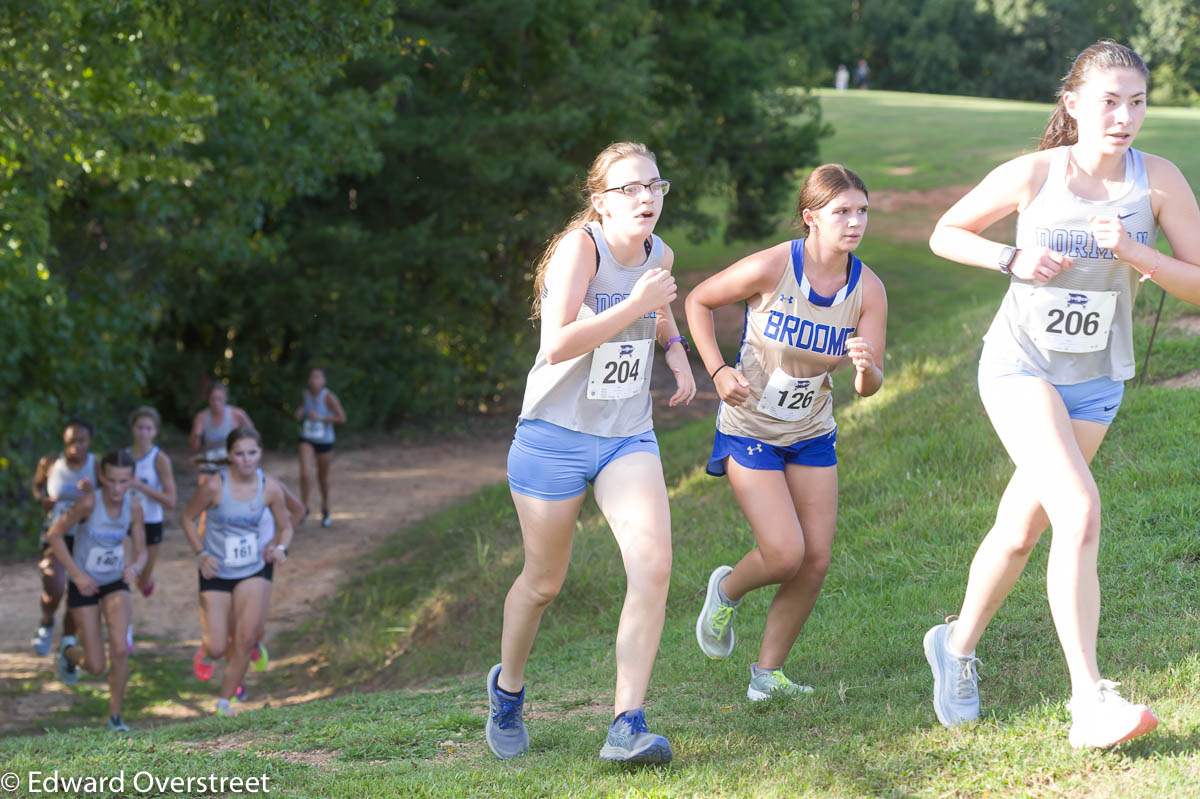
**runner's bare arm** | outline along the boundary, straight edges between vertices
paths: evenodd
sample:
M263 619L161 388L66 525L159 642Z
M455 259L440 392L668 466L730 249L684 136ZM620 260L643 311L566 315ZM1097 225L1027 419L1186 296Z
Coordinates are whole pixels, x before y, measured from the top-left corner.
M134 487L152 500L161 504L166 509L172 510L176 507L177 495L170 458L160 449L155 460L155 469L162 486L161 490L153 488L143 481L135 479Z
M677 343L666 347L664 359L676 379L676 390L668 401L668 405L673 407L679 404L689 404L696 394L695 379L690 366L687 352L681 344ZM656 338L660 346L667 346L670 339L681 335L670 303L666 303L657 310L656 327ZM674 264L674 251L664 244L664 270L670 272Z
M275 522L275 535L268 544L264 553L265 558L269 562L280 564L286 561L287 557L286 549L291 543L293 531L282 486L275 478L268 476L264 494L264 503L271 509Z
M855 390L860 396L867 397L877 392L882 385L884 376L883 369L886 341L887 299L882 281L868 268L863 269L863 300L855 337L847 341L848 356L855 366Z
M675 284L673 276L666 270L649 270L639 278L628 300L616 303L600 313L583 319L578 318L590 282L596 272L595 245L587 233L580 229L567 234L560 242L547 268L546 275L547 295L542 304L542 337L549 363L558 363L590 352L639 318L675 298Z
M88 595L95 592L95 582L78 567L66 545L65 534L90 516L95 506L95 493L88 493L79 498L64 515L60 517L51 525L45 535L55 557L64 568L81 593ZM90 593L84 590L88 583L93 587Z
M54 456L48 455L39 459L32 482L32 494L34 499L47 511L53 508L55 500L46 494L46 486L49 470L54 460Z
M230 407L235 424L239 426L254 428L255 426L247 412L239 407Z
M736 302L745 301L756 307L763 295L770 293L779 282L790 259L790 242L785 242L746 257L702 282L687 295L685 306L689 328L693 336L693 343L722 400L736 405L746 400L749 395L749 384L737 370L727 366L717 341L713 317L713 310Z
M331 412L325 417L324 421L334 424L344 424L346 421L346 416L342 405L336 395L330 390L326 396L326 408Z
M132 543L133 559L126 558L126 569L123 577L127 583L132 584L138 578L145 567L148 556L145 534L144 512L140 502L134 500L131 504L131 519L130 532L126 539Z
M1186 179L1173 163L1157 156L1145 155L1152 205L1157 220L1171 247L1172 255L1166 255L1150 245L1138 243L1126 234L1120 219L1092 217L1092 228L1098 246L1112 249L1117 256L1151 279L1171 295L1194 305L1200 305L1200 208Z

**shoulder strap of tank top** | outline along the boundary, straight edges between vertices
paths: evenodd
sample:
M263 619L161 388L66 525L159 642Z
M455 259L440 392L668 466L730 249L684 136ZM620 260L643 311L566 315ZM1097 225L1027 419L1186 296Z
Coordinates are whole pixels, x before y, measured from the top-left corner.
M596 249L596 272L598 272L601 262L600 247L596 237L590 226L590 222L582 228L592 240L593 244ZM653 251L653 233L643 241L646 257L649 257Z
M1143 155L1140 151L1130 148L1128 151L1133 172L1131 184L1138 188L1148 189L1148 174Z

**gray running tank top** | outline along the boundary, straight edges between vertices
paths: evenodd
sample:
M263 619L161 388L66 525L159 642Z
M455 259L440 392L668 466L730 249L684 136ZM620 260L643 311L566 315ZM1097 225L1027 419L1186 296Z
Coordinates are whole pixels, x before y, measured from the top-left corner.
M1046 182L1017 220L1016 247L1023 249L1046 247L1075 258L1073 266L1057 275L1044 286L1015 277L986 335L981 361L1021 368L1056 385L1074 385L1104 376L1121 382L1134 376L1135 368L1132 332L1132 305L1138 289L1140 274L1126 263L1117 259L1111 250L1099 249L1090 231L1089 215L1119 216L1129 237L1153 247L1157 235L1143 155L1132 148L1126 152L1124 184L1117 198L1098 202L1078 197L1068 189L1066 176L1070 147L1059 147L1052 157ZM1062 347L1079 349L1076 345L1055 343L1047 347L1047 340L1064 341L1063 334L1085 335L1111 313L1111 329L1106 341L1097 335L1093 351L1062 351ZM1059 302L1047 304L1048 289L1059 289Z
M140 459L135 460L134 477L157 491L161 491L163 487L156 468L156 462L159 451L158 446L154 446ZM134 494L141 504L144 512L144 522L149 523L161 523L164 518L163 508L160 503L151 499L141 492L131 489L130 493ZM132 459L132 450L127 447L126 451Z
M78 525L73 546L73 557L77 565L101 586L121 579L125 567L124 552L124 541L132 524L131 504L133 500L130 492L125 492L118 517L110 517L103 500L102 491L98 489L95 493L95 506L89 518Z
M520 419L540 419L575 431L603 437L626 437L650 431L653 427L649 387L653 362L657 313L652 312L636 320L596 350L557 364L550 364L545 357L545 329L542 330L542 344L528 377ZM599 253L599 266L589 285L577 319L589 318L628 298L636 282L646 271L663 266L664 244L659 237L652 235L650 251L643 264L633 267L621 265L608 250L600 222L588 222L587 226ZM639 388L629 396L619 396L634 386ZM601 398L615 394L620 398Z
M765 444L787 446L835 431L831 373L848 362L846 342L855 336L861 312L863 289L863 263L851 253L848 260L846 284L829 298L815 292L804 273L804 238L792 242L789 262L773 292L763 296L757 308L746 307L743 339L736 366L749 383L749 398L737 408L721 402L717 415L717 428L722 434L753 438Z
M91 481L94 488L98 487L95 470L95 459L93 454L89 452L82 467L73 471L68 465L65 455L60 454L48 471L46 482L46 495L56 500L53 508L48 512L47 527L67 512L82 495L76 485L85 478ZM75 535L79 525L66 532L67 538Z
M212 450L220 450L220 457L225 457L225 446L228 435L235 427L231 408L227 405L225 409L224 417L221 423L215 426L211 423L211 409L204 410L203 447L206 455Z
M303 390L303 407L304 417L301 423L301 437L312 443L325 444L331 444L335 441L334 427L331 422L313 420L309 418L309 414L314 412L320 415L327 415L329 409L326 404L328 391L327 386L314 398L308 389Z
M252 499L245 502L235 499L231 494L228 470L223 468L219 473L222 482L221 497L217 506L208 509L203 551L215 557L219 565L216 576L223 579L239 579L253 575L264 567L265 563L258 541L260 521L265 508L264 498L265 476L261 469L256 470L256 492Z

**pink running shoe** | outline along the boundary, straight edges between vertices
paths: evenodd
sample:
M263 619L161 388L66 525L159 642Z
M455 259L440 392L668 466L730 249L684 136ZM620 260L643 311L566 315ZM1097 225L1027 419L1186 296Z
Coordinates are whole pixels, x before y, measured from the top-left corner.
M205 654L203 648L199 648L195 654L193 660L193 673L196 678L204 683L210 680L213 674L215 664L211 663L204 663Z
M153 580L149 585L144 588L140 589L144 597L147 598L153 593L156 584Z

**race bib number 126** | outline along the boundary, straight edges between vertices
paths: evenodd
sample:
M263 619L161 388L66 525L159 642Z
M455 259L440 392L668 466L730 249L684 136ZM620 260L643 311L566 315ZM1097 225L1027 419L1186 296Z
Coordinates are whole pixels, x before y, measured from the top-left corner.
M649 368L649 359L652 355L653 338L626 342L605 342L593 352L587 391L587 399L616 400L629 398L641 393Z
M798 378L790 375L778 367L773 373L761 396L757 410L782 421L798 421L806 417L811 413L820 389L824 384L826 373L815 376Z

